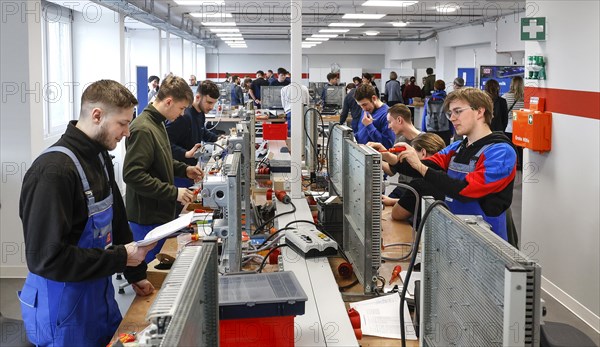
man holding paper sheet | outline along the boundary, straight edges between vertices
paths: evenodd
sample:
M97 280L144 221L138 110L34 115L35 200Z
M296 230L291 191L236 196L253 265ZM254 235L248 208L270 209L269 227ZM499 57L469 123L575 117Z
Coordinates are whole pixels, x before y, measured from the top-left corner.
M138 295L149 295L155 290L146 277L146 265L143 261L145 253L154 246L141 247L135 244L128 224L122 197L115 179L114 167L107 150L113 150L121 139L129 135L129 126L137 100L128 89L115 81L101 80L89 85L82 94L79 121L70 122L63 136L36 159L24 177L20 200L20 214L23 224L27 263L30 272L19 295L23 318L29 340L39 346L105 346L121 322L121 315L115 299L111 275L122 271Z
M174 185L174 177L186 177L192 180L200 180L203 176L203 172L199 167L181 162L173 159L170 143L165 125L166 120L173 122L182 115L187 107L192 103L193 93L183 78L170 75L164 79L156 96L156 101L148 106L131 124L131 134L126 141L127 152L125 156L123 174L124 180L127 185L126 192L126 202L127 214L135 240L142 240L148 232L158 226L175 219L177 203L185 204L193 201L193 192L186 188L179 188ZM146 256L146 263L152 261L161 248L165 240L161 240ZM201 144L197 144L193 150L198 149Z

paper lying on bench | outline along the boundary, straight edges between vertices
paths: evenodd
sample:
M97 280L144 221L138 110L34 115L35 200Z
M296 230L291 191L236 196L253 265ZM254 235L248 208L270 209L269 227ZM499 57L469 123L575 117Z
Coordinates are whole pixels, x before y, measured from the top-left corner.
M172 235L178 231L183 229L189 226L192 222L193 216L194 218L194 213L187 213L172 221L159 226L150 231L145 237L144 239L136 242L138 246L145 246L153 243Z
M401 339L399 310L400 304L400 296L396 293L388 295L382 296L367 300L358 302L350 303L349 306L355 309L359 313L361 322L361 328L363 335L378 336L380 337ZM414 327L412 321L406 302L404 308L405 331L407 340L417 340Z

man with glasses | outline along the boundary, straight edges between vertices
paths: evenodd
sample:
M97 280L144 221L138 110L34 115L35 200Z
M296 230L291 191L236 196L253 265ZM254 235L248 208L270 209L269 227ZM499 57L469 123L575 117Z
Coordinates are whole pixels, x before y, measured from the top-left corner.
M462 88L449 94L444 101L445 116L451 121L459 135L465 135L465 140L455 142L432 156L420 160L415 150L408 144L401 142L394 146L404 146L406 150L397 155L383 152L382 157L397 172L414 177L423 177L425 181L446 195L446 202L453 214L481 215L491 226L493 231L505 240L508 240L506 212L512 201L513 186L516 170L516 152L510 140L502 133L490 131L493 106L491 98L483 91L473 88ZM374 145L374 149L382 149L378 145Z

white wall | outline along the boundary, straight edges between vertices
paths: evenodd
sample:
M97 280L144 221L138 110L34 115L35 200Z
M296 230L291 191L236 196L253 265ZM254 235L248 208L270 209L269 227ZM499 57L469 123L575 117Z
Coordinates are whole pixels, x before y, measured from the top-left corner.
M196 63L196 67L197 79L201 81L202 80L206 79L206 70L207 72L206 65L207 65L206 58L206 50L203 46L197 45L196 46L196 52L197 56Z
M91 21L80 12L74 12L73 31L73 72L74 80L77 84L75 87L75 95L80 97L86 86L100 79L112 79L121 82L120 66L121 48L120 38L122 29L117 18L115 20L115 13L102 7L102 14L97 21ZM80 98L76 98L75 105L76 115L80 108Z
M600 126L596 109L596 120L566 113L553 113L552 150L544 154L526 151L524 163L529 165L523 187L522 243L532 245L535 257L541 262L544 279L543 288L597 329L600 330L600 305L599 301L600 285L600 259L598 247L600 243L600 219L598 215L600 208ZM547 35L545 42L526 42L526 55L541 53L548 60L547 81L527 81L527 84L547 88L594 92L596 100L600 91L600 70L598 63L600 57L599 26L597 15L600 11L599 3L586 1L568 2L535 2L537 10L536 17L546 17ZM563 23L565 18L571 18L567 25ZM583 98L571 101L583 103ZM575 40L577 36L585 41ZM537 93L534 88L532 95Z
M220 44L217 50L206 50L206 73L249 73L253 79L257 70L266 71L270 69L274 71L280 66L290 70L290 41L267 42L263 41L247 41L247 49L233 49L224 44ZM330 68L331 64L336 63L343 68L360 68L366 72L378 73L384 66L383 42L362 42L353 44L340 42L326 42L316 47L303 50L302 73L308 73L310 68ZM377 55L373 52L382 52Z
M598 294L600 290L600 257L598 252L600 223L598 215L600 208L600 127L596 110L596 119L555 112L553 116L553 135L552 151L545 154L526 152L523 188L522 240L525 250L541 263L544 277L543 289L548 292L597 329L600 329ZM537 83L526 80L527 84L547 88L599 92L600 88L599 43L598 2L580 1L576 2L533 2L526 8L536 10L528 16L545 17L548 26L546 43L520 42L520 19L524 14L504 17L493 23L480 24L441 32L438 37L419 44L414 42L391 42L386 44L385 57L386 65L401 62L402 67L413 67L412 61L433 57L438 64L434 67L438 78L451 83L458 67L474 67L474 49L477 64L508 64L512 61L522 65L526 54L542 53L548 60L547 70L548 80ZM585 102L582 98L565 102ZM572 18L569 24L565 24L564 18ZM573 38L584 38L584 44Z
M124 27L119 15L109 9L96 5L101 10L100 15L92 17L89 13L75 11L73 23L73 76L76 83L74 90L75 100L75 113L77 119L80 108L80 98L84 90L89 84L101 79L111 79L124 84L135 94L135 81L126 81L122 57L124 53ZM113 161L115 166L115 177L123 193L125 188L122 177L122 169L125 152L124 147L124 141L120 142L115 150L110 153L116 157Z
M440 32L437 37L423 42L386 42L385 57L386 66L391 66L401 60L402 67L410 67L412 60L419 62L425 59L433 63L426 67L433 67L436 78L444 80L447 86L451 86L451 82L456 78L457 67L477 67L481 65L509 64L511 56L521 65L525 44L519 40L519 26L521 14L503 17L496 22L467 26ZM417 75L417 84L421 84L421 79ZM413 64L413 68L417 69L419 64Z
M0 160L2 164L2 178L0 182L0 277L21 277L27 274L21 221L19 217L18 205L23 177L33 160L45 146L43 131L42 106L43 94L41 38L41 1L26 0L3 4L3 18L0 24L1 47L0 52L2 84L0 110L1 137ZM22 10L33 11L25 15Z
M183 47L181 38L173 35L171 35L170 42L170 67L169 71L173 73L173 74L177 76L182 76L186 81L189 76L183 76Z
M183 44L183 72L182 77L187 80L191 74L196 75L195 69L193 68L194 52L192 43L184 39Z
M136 82L136 66L148 66L148 75L155 75L160 77L160 55L159 48L158 29L129 29L127 32L127 36L129 40L130 74L129 81Z

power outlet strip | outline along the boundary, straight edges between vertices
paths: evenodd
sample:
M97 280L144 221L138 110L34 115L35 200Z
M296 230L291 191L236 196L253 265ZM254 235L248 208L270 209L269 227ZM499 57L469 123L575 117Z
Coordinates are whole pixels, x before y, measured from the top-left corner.
M293 249L306 258L311 258L328 256L337 254L338 247L337 243L322 232L309 228L305 228L304 230L295 229L286 231L286 244Z

